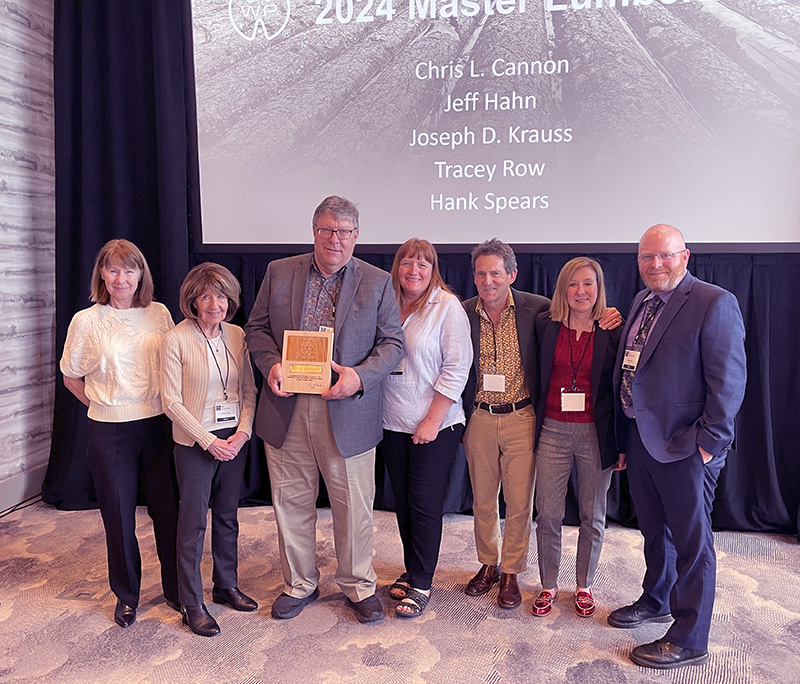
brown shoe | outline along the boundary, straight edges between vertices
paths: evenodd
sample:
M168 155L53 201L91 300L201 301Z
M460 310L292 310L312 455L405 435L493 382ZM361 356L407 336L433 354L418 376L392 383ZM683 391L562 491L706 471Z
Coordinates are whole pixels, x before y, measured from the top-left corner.
M505 573L501 573L499 591L497 602L499 607L506 609L516 608L521 602L521 594L517 583L516 574Z
M494 584L498 582L500 578L500 571L498 565L488 565L484 564L473 578L469 582L464 592L470 596L480 596L486 594Z

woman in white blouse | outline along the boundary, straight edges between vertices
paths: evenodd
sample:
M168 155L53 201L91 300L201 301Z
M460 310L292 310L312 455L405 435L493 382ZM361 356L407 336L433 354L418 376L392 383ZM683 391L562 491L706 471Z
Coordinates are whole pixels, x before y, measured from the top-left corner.
M114 618L121 627L128 627L135 621L141 582L141 561L135 532L137 495L140 482L146 498L148 512L153 521L157 553L160 561L163 592L168 605L179 611L175 552L177 508L177 493L172 465L172 443L169 420L163 414L160 393L159 350L162 336L174 326L167 308L153 301L153 281L147 264L140 250L128 240L114 239L105 244L96 257L91 282L91 299L94 305L77 313L70 324L60 365L66 387L88 408L88 460L105 528L110 586L117 599Z
M442 535L442 520L445 491L466 420L461 399L472 360L472 349L468 319L460 301L445 285L439 272L437 252L428 241L413 238L401 246L394 259L392 278L402 318L405 337L406 359L385 382L382 451L395 497L398 525L403 546L405 571L390 588L390 596L400 601L395 611L399 617L415 617L422 613L428 603Z
M192 268L180 289L180 307L186 318L164 337L162 344L162 399L165 412L173 422L174 454L180 496L177 539L179 593L183 622L199 636L213 636L221 631L205 606L200 572L209 503L212 513L213 601L241 611L254 611L258 604L238 589L238 507L247 455L240 450L251 437L256 398L252 367L242 328L228 323L239 306L240 284L227 268L213 263L204 263Z

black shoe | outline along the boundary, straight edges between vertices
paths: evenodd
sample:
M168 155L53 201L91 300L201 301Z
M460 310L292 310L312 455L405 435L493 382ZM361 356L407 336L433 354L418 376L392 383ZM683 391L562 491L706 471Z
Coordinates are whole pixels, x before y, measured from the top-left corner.
M470 596L479 596L487 593L495 583L499 581L501 572L498 565L491 565L483 564L478 572L468 583L464 592Z
M629 657L635 664L645 667L660 669L671 669L687 665L702 665L709 660L708 650L695 650L683 648L673 644L665 639L660 639L651 643L638 646L634 648Z
M608 624L614 627L623 629L634 628L647 623L662 623L671 622L673 618L670 613L657 614L644 607L637 601L630 605L618 609L611 612L607 618Z
M165 604L170 608L180 613L181 611L181 606L179 602L176 602L165 598Z
M194 633L203 636L211 637L216 635L220 632L220 628L214 619L208 612L204 604L197 606L183 606L181 610L183 624L187 625Z
M300 614L306 605L316 600L319 596L319 589L315 588L311 594L304 598L296 598L284 593L279 596L272 605L271 612L272 616L277 619L288 619L293 618Z
M213 601L218 604L228 604L234 609L239 611L250 612L255 610L259 607L256 601L242 593L237 587L231 588L219 588L214 585L212 593Z
M354 610L358 621L362 623L369 623L381 621L385 615L382 605L374 594L358 602L351 601L348 597L347 601Z
M117 599L114 615L115 622L122 628L126 628L133 624L136 618L136 609L125 604L121 599Z

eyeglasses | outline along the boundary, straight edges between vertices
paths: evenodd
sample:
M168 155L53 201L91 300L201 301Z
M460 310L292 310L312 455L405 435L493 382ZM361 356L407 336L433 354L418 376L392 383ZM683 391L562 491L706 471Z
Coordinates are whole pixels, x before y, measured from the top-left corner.
M317 235L325 239L330 239L335 233L340 240L346 240L350 238L356 230L354 229L341 229L319 228L315 228Z
M677 255L684 253L686 250L685 248L674 252L665 253L649 254L639 254L637 258L640 263L649 263L653 261L657 258L663 262L667 261L673 258Z

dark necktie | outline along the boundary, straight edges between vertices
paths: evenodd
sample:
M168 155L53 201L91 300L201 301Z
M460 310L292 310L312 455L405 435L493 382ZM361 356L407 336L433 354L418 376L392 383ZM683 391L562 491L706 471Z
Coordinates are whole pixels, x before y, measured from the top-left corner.
M663 303L660 297L655 296L648 301L644 313L640 327L632 342L631 349L640 352L644 349L647 337L651 328L656 315ZM636 371L627 370L623 370L622 380L620 394L622 406L627 409L632 407L632 395L631 391L632 383Z

